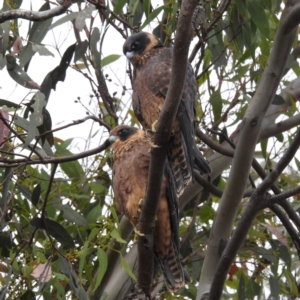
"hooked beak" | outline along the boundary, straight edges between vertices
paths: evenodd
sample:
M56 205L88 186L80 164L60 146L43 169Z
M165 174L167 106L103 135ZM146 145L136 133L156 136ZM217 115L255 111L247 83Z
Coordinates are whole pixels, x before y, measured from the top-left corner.
M134 55L134 51L132 51L128 52L130 51L126 52L126 54L125 54L128 59L131 60Z
M112 135L110 136L108 137L110 138L108 138L111 144L113 144L118 138L118 136Z

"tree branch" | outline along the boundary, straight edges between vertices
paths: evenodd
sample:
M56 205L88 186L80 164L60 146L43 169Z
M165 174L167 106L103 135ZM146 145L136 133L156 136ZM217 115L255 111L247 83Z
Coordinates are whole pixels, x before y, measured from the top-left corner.
M93 149L80 153L72 155L60 157L43 157L43 160L37 159L32 159L28 160L28 158L24 159L0 159L0 162L2 162L6 163L6 165L2 165L0 164L0 168L15 167L19 166L21 164L31 165L38 164L59 163L61 163L73 161L93 155L101 152L107 149L110 145L110 143L108 139L103 142L104 143L97 147Z
M300 131L299 129L288 150L284 154L277 164L267 176L250 198L250 200L242 216L232 237L224 251L217 268L216 274L213 279L209 296L209 299L220 299L223 290L218 287L223 287L227 274L234 259L248 232L257 213L262 209L268 205L269 201L268 197L266 194L267 190L273 185L275 181L285 168L294 156L300 145ZM298 240L294 242L298 252L299 245ZM290 230L290 223L286 221L286 224ZM291 231L292 239L295 234Z
M17 19L19 18L28 20L33 21L42 21L51 18L55 16L58 16L66 12L66 11L71 4L71 2L69 5L63 6L58 6L46 11L35 11L19 9L11 10L5 12L1 12L0 15L0 24L8 20Z
M203 294L210 290L210 294L209 298L215 300L221 297L223 286L231 261L228 257L228 252L227 248L232 250L232 242L227 246L221 260L219 256L219 248L220 242L226 243L231 233L236 214L248 179L249 170L253 160L253 155L263 119L268 108L275 95L276 89L281 79L297 31L296 22L292 26L289 18L291 14L291 7L287 6L283 12L279 25L272 50L267 64L254 96L245 114L242 124L241 132L235 153L232 166L224 193L219 206L210 235L210 240L201 275L197 298L199 300ZM250 222L255 215L259 206L251 209L252 202L257 203L265 197L255 192L250 199L256 199L256 201L250 200L247 211L248 218L244 228L239 231L239 242L234 245L236 252L247 233ZM215 271L218 265L218 272Z
M138 267L138 287L142 289L146 294L150 295L150 289L152 280L153 266L153 233L155 216L158 208L161 185L165 160L173 124L176 116L180 101L184 84L188 60L187 59L192 30L191 23L194 10L197 4L197 0L185 0L182 4L178 24L173 51L172 72L168 92L161 112L158 120L157 129L154 138L154 144L161 147L152 149L149 171L147 188L139 223L139 229L145 236L138 237L138 248L139 254Z

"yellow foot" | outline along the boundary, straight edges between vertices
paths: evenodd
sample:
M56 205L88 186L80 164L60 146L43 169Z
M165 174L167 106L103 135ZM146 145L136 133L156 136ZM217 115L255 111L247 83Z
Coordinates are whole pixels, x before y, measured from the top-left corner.
M149 143L150 146L148 152L149 152L153 151L151 150L155 148L159 148L162 146L156 145L150 140Z
M158 120L156 120L151 126L151 128L152 132L156 132L156 126L158 122Z
M139 236L145 236L145 234L141 233L138 229L138 225L136 225L134 229L135 234Z

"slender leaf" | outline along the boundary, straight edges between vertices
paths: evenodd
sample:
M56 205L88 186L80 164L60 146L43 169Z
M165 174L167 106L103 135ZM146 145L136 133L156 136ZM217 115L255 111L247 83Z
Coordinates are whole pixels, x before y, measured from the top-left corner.
M99 267L96 281L95 288L97 288L100 284L107 269L108 263L107 256L104 250L100 248L98 248L97 251L97 255L99 263Z
M78 293L78 279L76 274L74 270L71 266L69 262L63 257L59 257L59 263L58 261L59 266L63 273L67 276L69 280L69 284L71 288L75 293L76 296Z
M280 291L280 287L279 283L275 277L271 275L269 278L269 282L271 291L272 299L277 300L279 300L280 299L279 295Z
M69 14L68 14L56 21L48 27L48 30L50 30L69 21L71 21L75 19L77 17L78 13L79 12L73 12Z
M40 86L30 78L28 74L16 63L16 59L11 55L6 55L7 65L7 70L12 79L22 86L29 89L40 89Z
M56 197L53 202L54 207L58 210L64 211L63 212L64 218L69 221L74 223L79 226L81 226L88 225L88 221L80 214L76 211L69 205L66 204L66 205L61 204L59 197Z
M54 54L50 51L44 46L36 44L32 44L32 50L39 53L39 55L44 56L53 56L54 58Z
M250 14L252 20L256 26L266 38L269 38L269 25L267 16L264 10L264 4L259 0L249 0L248 3L248 10Z
M103 67L109 64L114 62L120 58L121 56L122 55L112 54L107 56L101 60L101 66Z
M121 13L121 12L127 1L128 0L118 0L114 8L114 13L118 14Z
M76 28L80 31L84 28L86 19L91 17L93 10L95 10L95 6L92 4L88 4L84 9L79 12L76 18L75 23Z
M21 106L17 104L7 100L1 99L0 100L0 106L6 106L12 108L20 108Z
M121 264L126 271L129 276L135 281L136 281L136 277L133 273L130 267L127 262L124 258L125 257L121 256L120 259Z
M20 66L22 67L26 65L27 63L27 67L25 67L25 71L27 70L29 62L35 53L32 47L32 43L40 44L44 38L48 30L48 28L52 22L52 18L50 18L44 21L35 21L32 26L28 39L29 40L25 48L21 51L20 58ZM42 6L39 11L45 11L50 9L50 5L49 2L45 2Z
M37 206L38 202L40 198L41 191L41 187L40 184L37 184L32 193L31 201L34 206Z

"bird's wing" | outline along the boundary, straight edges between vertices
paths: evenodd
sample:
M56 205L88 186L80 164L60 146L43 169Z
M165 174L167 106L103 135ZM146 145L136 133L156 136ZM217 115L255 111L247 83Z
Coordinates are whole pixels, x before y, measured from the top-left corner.
M116 200L118 206L129 219L134 227L137 223L138 218L136 218L140 199L144 198L147 183L150 155L148 151L149 144L145 138L145 142L136 140L130 147L121 147L114 156L113 171L113 187Z

